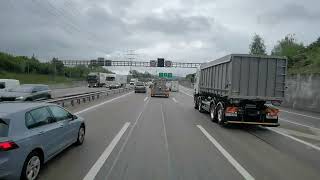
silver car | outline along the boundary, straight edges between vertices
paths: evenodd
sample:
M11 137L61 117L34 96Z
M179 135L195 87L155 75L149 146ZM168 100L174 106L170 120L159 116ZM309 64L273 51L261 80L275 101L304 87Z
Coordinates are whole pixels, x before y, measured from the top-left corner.
M73 144L79 145L83 143L85 134L85 124L83 119L69 112L63 108L57 105L46 103L0 103L0 179L28 179L32 180L36 179L43 164L56 155L64 149Z

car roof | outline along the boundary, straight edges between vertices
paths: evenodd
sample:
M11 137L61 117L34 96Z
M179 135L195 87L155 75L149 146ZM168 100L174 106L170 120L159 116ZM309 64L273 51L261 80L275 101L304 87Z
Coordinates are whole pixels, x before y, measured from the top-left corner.
M0 102L0 113L9 114L10 114L22 111L39 107L42 107L48 105L55 105L53 104L45 103L41 103L25 102Z

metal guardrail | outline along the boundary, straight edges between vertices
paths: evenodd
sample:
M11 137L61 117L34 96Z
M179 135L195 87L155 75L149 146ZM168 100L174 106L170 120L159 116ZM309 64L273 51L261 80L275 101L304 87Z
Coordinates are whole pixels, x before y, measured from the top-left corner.
M97 99L99 99L104 96L108 96L111 94L117 94L123 92L129 91L133 89L132 87L127 87L129 88L123 88L108 90L92 92L75 95L66 96L64 97L60 97L43 101L41 102L51 103L55 103L64 107L65 107L69 105L72 106L76 106L74 105L79 104L93 101Z

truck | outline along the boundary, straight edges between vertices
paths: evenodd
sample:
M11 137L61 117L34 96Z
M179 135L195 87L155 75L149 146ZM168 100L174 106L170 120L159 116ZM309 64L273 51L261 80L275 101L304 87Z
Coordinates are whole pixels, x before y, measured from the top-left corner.
M172 81L171 84L170 90L173 92L178 92L179 90L179 82L177 81Z
M108 73L106 76L106 87L112 89L120 88L121 87L125 87L127 83L127 75L114 74Z
M164 79L157 79L159 80L154 80L153 84L151 86L151 97L159 96L166 97L168 98L170 94L169 93L169 89L166 85L166 80Z
M102 87L106 85L106 79L107 73L96 72L92 72L88 74L87 78L88 86L89 88L94 87Z
M274 127L279 126L278 117L279 110L270 104L280 104L284 98L286 85L285 84L287 69L287 60L285 57L267 56L262 56L242 54L232 54L221 58L201 65L196 74L196 80L194 88L194 107L200 112L209 112L211 120L223 126L230 124L243 124L258 125Z
M133 87L136 83L137 81L138 83L138 79L137 78L134 78L130 79L130 85L133 85Z
M9 90L12 89L16 88L16 87L20 86L20 81L15 79L0 79L0 92L4 92Z

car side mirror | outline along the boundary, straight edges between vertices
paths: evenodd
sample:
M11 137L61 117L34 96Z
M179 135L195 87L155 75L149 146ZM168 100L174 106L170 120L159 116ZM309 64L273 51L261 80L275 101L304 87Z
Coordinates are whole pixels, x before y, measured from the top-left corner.
M78 118L76 115L72 115L72 120L74 120Z

